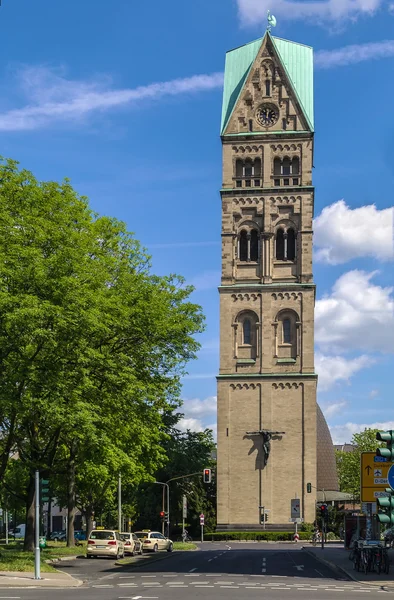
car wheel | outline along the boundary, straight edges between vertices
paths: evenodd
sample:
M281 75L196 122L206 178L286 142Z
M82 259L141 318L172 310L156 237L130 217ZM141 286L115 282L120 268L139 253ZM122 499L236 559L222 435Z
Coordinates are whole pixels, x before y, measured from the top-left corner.
M158 546L156 543L153 548L153 552L155 553L158 552Z
M167 550L167 552L172 552L173 550L173 544L170 544L170 545Z

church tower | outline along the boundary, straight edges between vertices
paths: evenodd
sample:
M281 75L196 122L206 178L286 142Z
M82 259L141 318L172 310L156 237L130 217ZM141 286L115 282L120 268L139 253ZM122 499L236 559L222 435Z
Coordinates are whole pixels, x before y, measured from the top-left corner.
M315 288L312 271L312 227L314 196L312 181L314 123L313 118L313 51L310 47L274 37L268 31L263 38L228 52L226 58L221 134L223 149L222 220L222 275L220 288L220 371L218 377L218 408L217 529L261 528L265 513L266 526L281 525L289 528L292 498L299 497L301 515L307 523L315 520L317 468L316 427L317 414L316 395L317 377L314 370L314 316ZM312 484L312 493L307 493L307 483Z

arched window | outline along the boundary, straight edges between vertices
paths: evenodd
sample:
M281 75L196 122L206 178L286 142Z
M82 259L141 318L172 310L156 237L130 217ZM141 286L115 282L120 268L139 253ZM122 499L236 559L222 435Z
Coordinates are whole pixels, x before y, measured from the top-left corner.
M241 159L237 159L236 162L236 177L242 177L243 175L243 162Z
M250 260L253 261L257 261L258 259L258 233L255 229L251 231L250 244Z
M244 229L240 234L239 243L239 257L240 261L247 261L248 259L248 246L247 233Z
M295 258L296 244L296 239L294 229L290 228L287 231L287 254L286 258L289 260L294 260Z
M256 158L254 162L254 175L256 176L260 176L261 174L261 160L260 158Z
M292 343L291 334L291 320L288 318L284 318L283 321L282 325L283 329L283 343L286 344L290 344Z
M251 323L249 319L245 319L243 323L243 344L246 345L251 345L252 341L251 336Z
M266 80L265 84L266 90L266 96L270 96L271 95L270 86L271 88L270 84L270 80Z
M276 239L276 259L279 260L284 260L285 258L285 246L284 231L281 227L277 230Z
M291 162L289 158L287 157L286 156L283 160L282 165L282 174L285 175L290 175L291 171Z
M299 158L295 156L292 160L292 174L299 174Z
M274 175L281 175L281 161L279 157L276 157L274 160Z
M252 162L250 159L246 159L245 164L244 171L245 177L251 177L253 174L253 167Z

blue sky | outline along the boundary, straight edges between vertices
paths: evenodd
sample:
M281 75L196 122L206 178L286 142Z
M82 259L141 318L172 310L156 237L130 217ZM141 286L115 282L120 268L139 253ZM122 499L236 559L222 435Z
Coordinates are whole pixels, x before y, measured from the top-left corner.
M221 146L219 137L222 75L226 51L264 35L266 10L270 7L279 22L273 34L315 47L315 253L314 273L318 291L316 307L316 366L320 378L318 396L336 442L349 441L352 433L370 425L394 427L394 412L391 381L394 364L393 253L394 126L393 113L394 81L394 2L383 0L330 0L314 2L291 2L287 0L177 0L140 3L135 0L70 0L61 3L50 0L3 0L0 10L0 154L17 159L41 179L70 178L77 191L88 196L94 210L123 219L152 255L153 269L159 273L178 272L197 287L193 299L202 305L208 321L198 359L190 365L183 389L185 425L197 429L216 424L215 396L218 367L218 292L220 272L220 226Z

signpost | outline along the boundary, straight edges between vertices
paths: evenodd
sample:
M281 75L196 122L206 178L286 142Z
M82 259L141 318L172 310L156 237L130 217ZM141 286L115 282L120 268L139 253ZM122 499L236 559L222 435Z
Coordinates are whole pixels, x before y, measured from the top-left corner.
M185 540L185 520L187 517L187 499L186 495L183 495L182 504L182 538L184 542Z
M297 538L298 534L298 524L299 520L301 517L301 512L300 499L296 498L292 499L291 500L291 518L294 519L295 525L295 535Z
M376 502L377 498L385 497L389 494L385 491L388 485L388 474L390 469L394 464L394 463L381 456L377 456L375 452L363 452L361 455L361 502L372 503Z
M204 529L205 517L203 513L201 513L200 516L201 535L201 542L205 541L204 540Z

